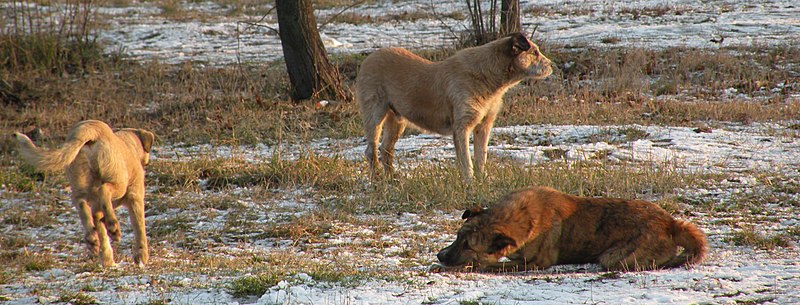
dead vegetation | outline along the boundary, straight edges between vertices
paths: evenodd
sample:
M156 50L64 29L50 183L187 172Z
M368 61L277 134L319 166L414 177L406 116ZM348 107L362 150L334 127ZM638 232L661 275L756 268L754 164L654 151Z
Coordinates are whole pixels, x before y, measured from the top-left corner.
M765 175L764 184L775 186L775 193L759 197L741 194L725 207L710 199L676 196L675 188L717 185L727 176L686 171L680 164L609 164L601 158L580 162L563 161L564 151L548 151L550 162L533 166L512 160L495 158L488 167L489 177L479 185L464 185L451 161L422 161L391 181L369 183L364 163L303 151L291 160L277 151L272 158L252 162L242 157L199 156L191 159L157 159L147 168L147 216L154 261L149 271L152 287L163 290L207 287L208 283L184 284L173 279L177 274L210 276L236 296L258 295L281 280L305 274L321 281L350 284L366 278L406 279L433 260L432 255L444 242L429 232L453 232L459 222L456 210L489 203L507 190L538 183L582 196L644 197L653 199L673 213L726 215L724 225L738 228L724 243L755 248L791 247L800 237L797 230L775 234L751 234L751 224L773 221L760 216L738 217L764 212L753 202L798 202L790 195L800 193L796 179ZM208 67L187 63L175 66L156 62L128 62L114 54L104 54L94 41L59 37L22 35L13 28L0 28L0 135L39 128L44 146L60 143L73 123L88 118L102 119L115 127L138 127L156 131L160 144L225 146L303 143L323 137L358 140L362 135L360 118L353 103L336 103L320 108L314 103L293 104L288 97L288 81L281 63ZM706 126L722 120L743 123L795 120L800 116L800 49L796 44L708 49L674 48L659 50L581 47L543 44L542 49L556 64L559 72L545 80L524 84L509 93L497 126L532 124L657 125ZM74 273L88 272L103 278L117 278L140 272L134 269L100 270L85 261L74 218L59 218L70 211L64 178L34 172L19 162L9 138L0 138L0 225L23 233L0 236L0 264L10 267L0 271L0 286L55 267ZM33 295L57 295L60 302L94 302L81 289L44 287L36 287ZM648 136L640 129L626 128L610 133L597 133L595 141L634 141ZM359 54L335 59L350 84L363 55ZM396 272L377 272L375 268L388 250L404 269ZM421 55L434 60L445 58L453 50L420 50ZM639 16L678 13L680 8L656 8ZM165 14L179 9L166 0L159 3ZM317 5L338 6L347 1L318 1ZM56 232L42 240L33 239L39 231ZM395 222L411 214L424 216L402 223ZM231 251L243 243L256 251ZM282 202L300 202L299 206L282 206ZM222 218L222 228L209 225ZM563 14L584 14L579 8ZM512 141L497 135L492 141ZM125 0L117 0L115 5L128 5ZM355 23L365 16L352 16Z
M83 69L74 73L57 73L35 68L7 67L0 75L9 86L5 94L16 97L0 103L3 132L29 130L35 126L53 135L63 134L74 122L88 118L103 118L113 126L141 126L152 129L165 141L190 143L241 144L268 143L318 137L344 138L358 136L361 122L353 103L336 103L319 109L311 103L295 104L287 99L288 81L279 65L218 67L171 66L155 62L137 63L103 60L90 71ZM704 49L669 49L661 51L636 49L596 49L572 50L557 46L547 46L544 51L557 63L559 70L550 78L520 86L506 96L506 105L496 125L540 124L615 124L626 123L688 125L716 121L755 122L793 119L800 116L800 105L797 101L800 52L794 47L708 50ZM354 73L349 73L361 58L338 59L340 68L352 84ZM443 58L442 52L421 52L429 58Z

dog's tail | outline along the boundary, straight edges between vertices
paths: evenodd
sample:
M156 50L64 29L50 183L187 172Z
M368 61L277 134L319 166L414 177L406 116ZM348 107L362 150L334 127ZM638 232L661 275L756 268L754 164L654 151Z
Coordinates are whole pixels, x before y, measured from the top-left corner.
M46 150L36 146L27 136L19 132L15 133L18 144L18 150L23 159L40 171L53 172L61 171L72 163L86 143L105 137L114 132L105 123L90 120L81 122L71 131L67 138L67 142L62 147L52 150Z
M703 260L708 250L708 245L704 233L692 223L676 220L673 224L671 228L672 237L676 244L684 248L683 252L665 265L665 267L676 267L684 265L690 265L698 263Z

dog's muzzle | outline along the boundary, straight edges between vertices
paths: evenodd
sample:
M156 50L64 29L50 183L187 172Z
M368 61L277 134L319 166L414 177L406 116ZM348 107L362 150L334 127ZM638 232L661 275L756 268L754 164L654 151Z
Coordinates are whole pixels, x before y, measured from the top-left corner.
M439 251L436 256L437 256L438 261L444 265L445 266L451 266L455 265L453 254L451 250L453 248L453 244Z

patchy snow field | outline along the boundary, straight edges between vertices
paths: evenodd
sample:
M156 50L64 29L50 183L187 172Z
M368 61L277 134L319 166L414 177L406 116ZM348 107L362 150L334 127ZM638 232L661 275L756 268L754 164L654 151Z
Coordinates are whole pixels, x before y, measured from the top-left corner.
M710 40L724 38L724 45L781 44L800 40L800 5L790 0L747 1L739 0L681 0L583 1L561 0L531 1L522 0L523 26L529 33L536 27L536 39L578 46L610 46L602 41L614 41L613 45L657 48L679 46L714 48L720 46ZM148 2L139 6L124 8L106 8L99 11L111 16L111 27L99 36L109 42L110 50L121 50L134 58L144 59L153 57L174 63L190 60L207 63L211 65L280 59L283 55L277 31L278 25L274 14L247 18L219 17L228 9L213 3L198 3L186 9L209 14L213 18L186 18L189 20L169 20L159 16L160 10ZM440 17L435 19L399 20L380 23L366 23L357 25L345 23L327 23L320 32L330 53L367 52L379 47L398 46L410 48L432 48L453 45L453 41L469 26L468 19L451 19L451 12L467 12L465 1L447 0L442 1L411 0L407 1L378 1L374 4L356 6L346 12L377 18L381 16L399 16L424 12ZM317 11L317 20L321 23L340 12L341 7Z
M685 127L626 126L616 127L576 126L521 126L497 128L496 140L489 152L533 162L552 162L543 151L557 149L564 152L559 156L571 160L602 156L609 164L624 163L634 166L656 166L665 162L684 166L682 170L724 173L728 178L712 188L687 187L675 192L691 201L706 202L723 207L734 204L731 199L746 196L762 201L745 216L740 208L710 213L691 211L681 217L695 222L707 233L711 248L708 258L695 268L645 272L607 273L592 265L557 266L543 271L505 274L427 273L427 266L435 261L435 251L453 241L455 232L437 230L442 222L459 223L457 211L442 212L433 217L407 213L400 215L360 215L361 224L341 223L337 234L327 235L324 241L303 246L277 238L254 238L249 243L225 234L223 228L238 217L232 210L177 210L148 216L149 233L159 229L157 223L177 213L190 220L187 238L208 246L207 255L218 256L249 254L255 255L278 251L307 254L317 260L357 264L357 269L383 270L403 280L367 279L348 284L315 281L310 275L300 273L282 281L258 298L238 299L228 294L225 284L236 277L199 277L124 270L120 276L105 276L103 281L91 277L92 273L74 273L60 268L31 273L19 283L0 286L0 295L10 298L9 304L55 301L56 297L32 297L36 289L80 290L84 287L96 287L88 293L104 304L142 304L155 299L180 304L459 304L464 301L485 304L687 304L692 303L725 304L741 302L788 304L800 302L800 253L795 246L768 251L733 245L730 239L734 230L731 223L746 224L768 236L785 233L800 225L800 194L782 191L781 185L800 185L800 131L783 124L753 124L748 126L726 125L707 132L697 132ZM79 225L65 192L57 203L64 214L58 218L59 226L50 228L3 227L2 234L23 234L38 242L28 250L64 253L82 253L77 240ZM313 190L300 190L268 199L244 196L236 202L253 211L255 227L266 227L289 215L301 215L314 209L321 199L312 197ZM173 160L199 158L243 158L256 161L272 157L273 147L181 146L160 146L155 152L155 160ZM408 164L420 159L454 159L450 138L428 135L416 135L401 139L398 145L401 162ZM328 140L322 139L304 146L318 153L359 159L364 147L361 139ZM421 238L431 250L425 255L408 261L401 253ZM180 259L183 249L167 244L160 244L164 258L154 254L154 261ZM221 195L210 190L192 194L179 194L191 201L209 200ZM619 140L622 134L632 129L646 131L645 135L634 141ZM377 242L384 244L383 248L360 252L350 246ZM128 256L130 232L125 231L118 251ZM175 282L170 290L162 291L151 287L152 282ZM379 221L388 228L379 234L371 221ZM20 204L27 196L3 195ZM131 268L128 258L121 266ZM241 194L247 194L248 189L236 189ZM608 135L599 141L597 134ZM123 230L129 229L123 219Z
M680 217L698 224L707 234L712 248L706 260L695 268L645 272L607 273L592 265L560 266L537 272L501 274L429 273L426 268L435 261L435 252L454 239L455 231L440 229L459 225L459 211L441 211L435 216L406 213L399 215L358 215L355 223L331 223L337 229L322 240L299 245L282 238L263 237L258 230L313 211L326 199L316 197L312 189L280 190L268 197L245 188L231 190L238 196L231 205L251 211L245 218L235 209L207 208L186 210L175 208L147 215L148 234L163 234L156 224L181 218L186 237L204 259L290 253L328 264L352 264L358 270L386 270L392 278L367 278L354 284L320 281L302 272L283 280L259 297L234 298L225 287L243 274L206 276L138 271L130 266L130 227L124 209L119 212L124 236L116 251L122 266L99 277L94 273L56 267L43 271L31 271L0 287L0 303L21 304L59 302L59 295L47 295L41 291L82 291L103 304L157 304L164 301L175 304L702 304L800 304L800 253L796 246L799 236L788 233L800 225L800 128L797 121L742 125L719 122L710 130L663 126L516 126L495 128L488 162L499 162L497 156L508 156L526 163L553 162L552 157L571 161L600 158L609 163L645 167L668 163L682 171L725 174L728 178L712 187L687 186L674 192L692 202L707 202L721 209L709 214L688 208ZM616 38L615 46L664 47L674 46L719 47L708 40L725 37L724 44L773 45L800 41L800 4L787 0L765 1L724 0L620 1L523 0L524 24L529 30L538 25L537 39L579 46L607 46L603 39ZM201 20L169 20L149 1L127 8L102 8L112 25L100 35L112 50L119 50L138 60L157 58L172 63L195 61L211 65L276 60L282 56L275 17L268 16L255 27L256 18L216 16L226 8L213 3L189 2L187 9L215 15ZM331 52L363 52L388 45L421 48L449 46L466 21L443 18L356 25L330 22L322 31ZM48 195L11 192L0 186L0 215L7 215L14 206L36 211L30 202L41 202L60 212L53 225L41 227L13 224L0 226L0 235L25 237L33 242L22 251L53 253L79 265L84 248L79 244L80 228L66 189ZM155 148L154 160L173 161L197 158L244 158L256 162L273 157L274 147L187 146L171 143ZM424 134L404 137L396 144L402 166L413 166L416 160L455 159L450 138ZM443 15L464 10L463 1L410 1L382 1L353 8L351 12L373 16L430 11ZM362 138L332 140L320 138L295 149L280 148L283 153L310 149L320 154L361 160L364 147ZM765 236L790 235L794 246L773 248L772 252L734 244L730 239L736 229L730 223L746 223ZM155 245L151 260L162 265L185 264L188 248L166 243ZM147 201L173 195L198 204L227 196L201 187L199 191L164 195L148 194ZM743 197L753 201L758 209L725 209ZM317 11L319 22L339 12L339 8ZM407 258L403 252L421 247L427 250L423 256ZM632 128L643 135L634 140L626 140L624 134ZM229 231L230 227L245 226L253 229ZM371 244L382 244L380 248L357 246ZM377 222L384 228L379 231L371 224Z

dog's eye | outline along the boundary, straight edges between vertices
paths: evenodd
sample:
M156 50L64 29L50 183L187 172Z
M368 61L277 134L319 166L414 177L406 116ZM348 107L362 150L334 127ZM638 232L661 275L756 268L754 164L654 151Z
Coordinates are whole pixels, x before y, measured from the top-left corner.
M533 56L537 57L539 56L539 52L538 50L534 50L532 53Z

